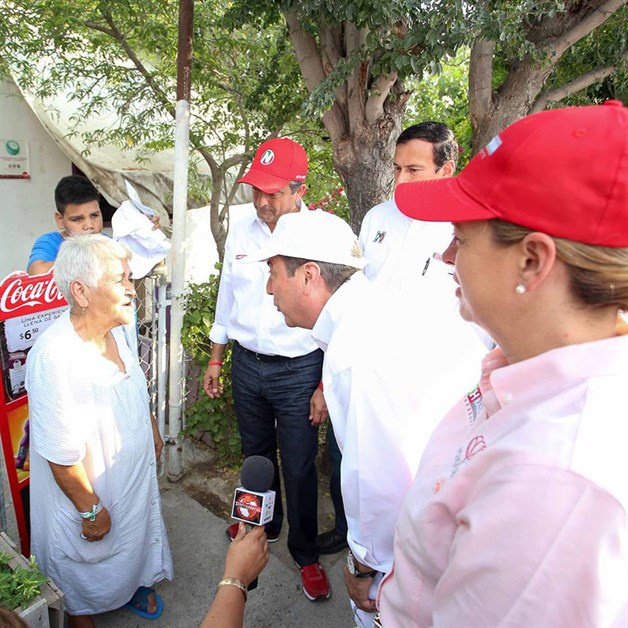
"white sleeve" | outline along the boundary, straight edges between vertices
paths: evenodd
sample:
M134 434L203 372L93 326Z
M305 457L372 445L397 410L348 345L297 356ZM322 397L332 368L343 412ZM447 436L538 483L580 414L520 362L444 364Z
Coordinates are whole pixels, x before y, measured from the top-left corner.
M342 449L342 491L349 528L349 541L353 552L360 561L379 571L388 572L392 564L395 523L404 497L412 483L422 450L422 446L431 432L431 426L421 424L410 402L412 398L400 383L387 379L384 372L376 372L368 367L346 368L334 377L330 396L325 386L325 397L332 396L339 401L338 405L328 403L329 412ZM416 433L425 426L424 438Z
M228 332L228 326L231 313L234 302L234 296L232 284L232 269L234 256L233 251L232 237L228 236L226 242L217 300L215 320L211 328L209 336L211 341L218 344L225 344L229 341Z
M28 389L29 421L31 444L35 451L48 461L61 465L71 466L82 461L86 452L86 431L89 427L93 406L93 395L89 386L74 383L67 356L57 355L55 351L44 350L28 356L27 367L29 384Z

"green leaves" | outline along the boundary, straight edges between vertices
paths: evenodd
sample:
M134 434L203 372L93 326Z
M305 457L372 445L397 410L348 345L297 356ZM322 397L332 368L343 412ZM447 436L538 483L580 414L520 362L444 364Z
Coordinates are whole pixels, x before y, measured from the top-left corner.
M41 592L41 585L45 583L47 579L41 572L33 556L30 557L29 564L29 570L19 566L13 569L9 567L9 563L12 557L8 554L4 553L0 553L0 606L4 606L12 610L21 607L25 607Z
M185 433L197 436L203 432L209 435L215 447L220 465L233 466L241 463L241 447L232 395L231 380L231 348L227 348L223 356L223 396L211 400L202 389L202 380L209 361L210 351L209 332L213 323L219 284L219 274L210 275L207 283L188 285L185 297L185 311L182 329L182 343L186 352L192 359L200 374L197 379L199 393L197 399L185 410L186 424ZM217 264L215 269L220 270L221 265Z

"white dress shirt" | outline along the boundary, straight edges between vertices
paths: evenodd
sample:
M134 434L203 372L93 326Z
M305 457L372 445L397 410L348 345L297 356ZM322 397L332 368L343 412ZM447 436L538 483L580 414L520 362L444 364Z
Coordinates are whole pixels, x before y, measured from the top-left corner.
M453 229L450 223L427 222L414 220L404 215L392 199L373 207L365 216L360 231L359 242L367 263L364 270L366 277L373 282L394 290L403 291L410 291L425 277L429 278L439 271L444 276L450 272L440 260L440 256L448 246L452 238Z
M458 306L453 279L453 267L444 263L441 258L443 252L448 248L453 236L453 228L450 223L428 222L411 219L402 213L392 199L373 207L367 213L360 229L359 242L367 262L363 273L374 284L397 294L420 313L426 308L457 310ZM452 323L470 329L482 340L488 351L496 344L478 325L466 323L460 317Z
M348 539L352 551L359 561L378 571L387 572L392 564L394 526L402 500L412 483L424 446L438 420L457 397L477 385L484 346L470 330L450 323L458 314L454 311L437 313L426 307L419 318L415 311L370 283L359 271L332 295L322 311L312 331L313 338L326 353L323 368L324 393L335 434L342 452L341 485L348 525Z
M245 263L241 262L247 255L256 252L266 244L271 235L269 227L254 214L243 219L232 225L227 238L216 309L216 317L210 332L210 341L224 345L230 340L234 340L247 349L261 354L294 357L305 355L317 349L308 329L287 327L283 316L273 304L273 297L265 292L269 273L266 263ZM311 211L303 205L301 211Z

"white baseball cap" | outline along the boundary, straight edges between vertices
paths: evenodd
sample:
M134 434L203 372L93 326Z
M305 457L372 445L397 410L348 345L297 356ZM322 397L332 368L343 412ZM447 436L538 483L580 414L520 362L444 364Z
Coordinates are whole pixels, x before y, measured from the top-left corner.
M241 261L248 262L264 261L277 255L342 265L362 269L366 264L356 236L349 225L339 217L321 210L307 210L283 215L279 220L267 244Z

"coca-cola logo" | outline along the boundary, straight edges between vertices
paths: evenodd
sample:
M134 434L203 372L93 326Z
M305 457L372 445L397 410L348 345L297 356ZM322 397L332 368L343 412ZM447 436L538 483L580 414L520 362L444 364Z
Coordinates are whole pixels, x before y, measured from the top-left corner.
M4 313L12 313L22 308L36 308L40 306L58 306L66 303L65 299L58 289L51 274L31 278L23 272L13 279L9 276L2 288L2 293L0 297L0 311Z

